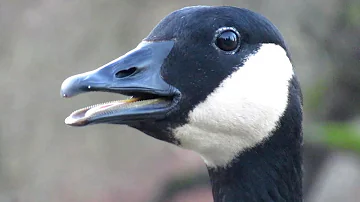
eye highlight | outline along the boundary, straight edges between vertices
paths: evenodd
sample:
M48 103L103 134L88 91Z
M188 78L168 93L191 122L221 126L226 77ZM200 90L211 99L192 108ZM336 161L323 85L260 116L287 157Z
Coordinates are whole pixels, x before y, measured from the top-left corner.
M234 53L238 48L240 44L240 37L239 33L233 28L230 27L226 28L220 28L217 32L215 36L214 43L215 46L221 50L230 53Z

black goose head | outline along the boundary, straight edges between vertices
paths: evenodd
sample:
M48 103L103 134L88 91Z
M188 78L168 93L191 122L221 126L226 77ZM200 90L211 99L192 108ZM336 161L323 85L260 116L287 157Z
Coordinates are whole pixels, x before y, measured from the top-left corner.
M287 105L290 81L294 80L292 67L284 40L275 26L263 16L248 10L232 7L219 7L197 6L180 9L165 17L137 47L119 58L93 71L73 76L65 80L61 88L61 95L67 98L88 91L103 91L128 95L134 97L124 101L117 101L77 110L66 119L67 124L77 126L101 123L126 124L158 139L179 145L199 152L209 164L225 164L239 150L252 146L268 136L275 128Z

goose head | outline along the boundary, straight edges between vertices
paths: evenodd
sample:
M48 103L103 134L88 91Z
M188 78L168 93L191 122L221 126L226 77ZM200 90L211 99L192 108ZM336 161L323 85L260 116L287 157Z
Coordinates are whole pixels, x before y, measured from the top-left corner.
M230 173L227 169L236 168L238 172L248 172L237 167L253 162L261 171L261 162L267 162L271 160L258 154L271 155L278 160L289 160L286 155L287 148L296 154L300 153L301 139L302 105L300 89L293 68L288 50L283 38L278 30L268 19L250 10L232 7L193 6L180 9L166 16L136 48L95 70L69 77L62 83L61 92L62 97L70 97L90 91L101 91L131 96L127 99L114 101L88 107L75 111L65 120L66 124L73 126L84 126L94 124L123 124L137 129L150 136L196 152L203 158L208 167L214 190L220 180L220 173ZM280 156L281 151L286 153Z

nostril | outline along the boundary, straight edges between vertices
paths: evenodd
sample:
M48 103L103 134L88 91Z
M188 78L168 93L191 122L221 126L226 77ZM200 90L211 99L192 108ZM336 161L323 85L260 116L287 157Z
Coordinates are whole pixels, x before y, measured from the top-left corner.
M133 74L137 71L137 68L136 67L132 67L126 70L122 70L116 73L115 76L118 78L122 78L127 77Z

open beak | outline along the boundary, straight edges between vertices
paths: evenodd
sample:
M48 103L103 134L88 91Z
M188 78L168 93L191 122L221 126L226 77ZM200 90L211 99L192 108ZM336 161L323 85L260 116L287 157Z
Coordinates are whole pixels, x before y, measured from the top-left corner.
M68 98L83 93L93 91L102 91L122 94L132 96L128 99L108 102L87 107L74 111L71 115L64 120L66 124L74 126L84 126L89 124L102 123L126 123L134 121L152 120L164 118L169 111L174 107L179 99L180 94L178 90L164 81L161 76L161 67L165 58L168 56L174 44L174 41L146 42L145 40L134 49L122 56L95 70L69 77L62 83L61 90L61 96Z

